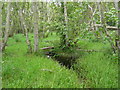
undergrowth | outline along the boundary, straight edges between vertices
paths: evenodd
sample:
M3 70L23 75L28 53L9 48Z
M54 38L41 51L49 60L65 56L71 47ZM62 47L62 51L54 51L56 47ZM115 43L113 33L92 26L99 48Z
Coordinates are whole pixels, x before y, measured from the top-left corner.
M77 64L74 65L75 68L77 73L84 78L87 78L87 85L88 87L99 88L97 87L102 88L117 88L118 86L118 62L117 55L115 55L113 54L110 46L109 43L105 44L101 42L92 43L91 41L85 41L87 42L82 41L78 43L81 45L83 45L87 48L85 49L92 49L99 50L99 52L86 52L86 54L82 56L82 57L78 59Z
M104 43L99 41L85 40L80 39L78 43L80 49L93 50L91 49L99 50L99 52L87 52L76 50L71 51L71 54L69 51L67 55L71 55L69 54L75 55L75 51L79 57L76 61L76 62L71 69L67 69L65 66L61 66L58 62L50 58L45 57L45 56L42 50L39 50L39 52L37 55L33 54L27 54L27 47L25 37L24 35L18 34L13 37L9 38L8 43L6 49L3 53L3 60L2 65L3 69L2 73L3 81L3 88L84 88L82 87L87 88L85 87L92 88L117 88L118 86L118 63L116 55L113 54L110 46L109 43ZM55 33L53 35L46 38L40 40L39 48L41 48L51 46L57 47L59 43L59 36L56 36ZM33 35L29 33L29 37L31 41L32 46L33 44ZM58 49L55 50L59 53Z
M2 64L3 69L2 73L3 81L3 88L82 88L83 86L83 84L78 81L76 73L72 70L68 70L67 68L60 65L59 65L57 61L54 61L50 58L45 57L40 55L40 56L32 54L27 54L27 46L25 41L25 37L21 35L17 35L19 36L19 41L20 42L16 41L17 34L14 38L9 38L8 45L3 53L3 66Z

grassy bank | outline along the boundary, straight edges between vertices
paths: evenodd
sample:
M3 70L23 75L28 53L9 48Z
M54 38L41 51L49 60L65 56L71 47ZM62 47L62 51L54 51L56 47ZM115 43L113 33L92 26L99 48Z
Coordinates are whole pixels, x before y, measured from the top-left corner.
M82 49L93 49L100 50L103 52L84 52L82 51L80 52L81 56L77 61L77 62L74 66L75 70L71 69L67 69L66 67L62 66L56 61L50 58L45 57L42 52L41 50L38 55L30 54L26 54L27 50L27 46L26 44L25 37L20 34L8 39L8 43L6 49L3 53L3 66L2 64L3 69L2 73L3 79L3 88L81 88L85 87L94 88L112 88L110 87L115 88L117 87L118 75L117 58L112 54L109 43L95 42L93 42L89 40L80 40L78 44ZM49 36L48 38L42 39L40 41L40 48L48 46L52 46L56 44L56 42L58 42L59 37L54 34L53 36ZM33 35L30 35L30 38L32 42L33 40Z
M97 42L85 41L87 42L81 41L79 42L80 46L82 43L82 47L86 47L86 49L94 49L99 51L101 52L89 52L88 54L88 52L83 55L83 57L79 58L76 65L75 64L76 70L79 74L81 76L83 76L83 78L87 78L87 85L90 87L99 88L97 87L102 88L117 88L118 86L118 64L117 53L116 55L114 54L113 56L111 48L109 43Z
M25 41L25 37L21 36L23 35L20 35L16 36L14 36L14 38L9 38L8 45L5 51L4 53L3 51L3 66L2 64L3 69L2 73L3 79L3 88L58 88L62 87L67 88L82 87L82 84L79 84L78 81L76 73L72 70L69 70L62 66L57 63L59 62L54 61L51 59L40 55L37 56L33 54L26 54L27 50L26 42ZM16 38L16 37L17 37L17 41Z

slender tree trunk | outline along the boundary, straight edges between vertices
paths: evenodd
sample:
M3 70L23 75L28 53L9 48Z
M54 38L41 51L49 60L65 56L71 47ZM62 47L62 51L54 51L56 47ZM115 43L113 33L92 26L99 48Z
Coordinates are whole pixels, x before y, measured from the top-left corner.
M101 10L100 3L98 1L97 4L99 12L101 12ZM100 15L100 23L102 23L102 17L100 13L99 17ZM98 31L100 32L100 35L103 39L102 33L103 35L102 31Z
M115 9L118 10L118 0L114 0Z
M47 21L49 24L50 20L50 2L47 2Z
M0 11L0 61L2 62L2 13ZM0 73L1 71L0 76L2 76L2 64L1 62L0 64ZM0 77L0 89L2 89L2 77ZM2 5L4 4L0 3L0 10L2 10Z
M119 10L119 12L118 12L118 39L119 39L119 43L118 43L118 59L119 59L119 62L120 62L120 1L118 2L118 10ZM119 63L120 64L120 63Z
M120 2L119 0L117 6L118 4L118 37L119 43L117 43L118 45L117 44L118 48L118 69L119 67L118 72L120 75ZM118 88L120 88L120 87L119 84L120 86L120 81L118 79ZM119 76L118 78L120 78Z
M11 25L9 33L9 37L12 37L14 34L14 30L13 26L14 28L13 21L12 19L11 23L10 27Z
M0 12L0 61L2 62L2 12ZM0 64L0 73L1 71L0 76L2 76L2 64L1 62ZM2 77L0 77L0 89L2 89ZM2 5L4 4L0 3L0 10L2 10Z
M28 47L28 51L26 52L30 52L31 54L32 50L31 44L29 39L27 27L25 23L25 20L22 13L22 9L20 9L19 14L22 27L22 29L25 29L26 38L26 42Z
M96 23L94 19L94 16L97 10L97 6L96 5L95 9L91 8L93 7L88 4L89 9L90 8L92 15L91 14L91 19L89 23L90 23L90 30L91 28L93 32L95 37L98 38L98 35L96 34L97 28L95 25Z
M38 47L39 43L38 36L38 20L37 7L37 3L35 2L33 2L33 13L34 11L33 15L34 27L34 52L38 52Z
M9 34L10 24L10 8L11 2L8 2L7 11L6 23L5 32L3 43L2 48L2 52L4 50L7 43L8 38Z
M68 30L68 26L67 28L68 23L67 14L67 7L66 6L67 2L64 0L64 16L65 28L65 32L66 32L65 36L63 36L65 40L64 43L67 47L68 36L68 32L69 34Z
M118 10L118 0L114 0L115 9ZM117 23L116 26L117 28L118 26L118 22L115 23ZM117 14L117 16L118 16L118 15Z
M67 3L68 2L64 1L64 13L65 23L66 27L68 22L67 15L67 9L66 5Z
M25 29L24 31L24 26L22 22L20 22L20 27L21 25L22 32L24 35L25 36L26 36ZM20 18L21 18L21 17L20 16Z
M120 0L118 3L118 11L119 9L118 16L118 21L119 19L118 24L118 30L119 28L118 32L119 40L120 38Z
M1 58L2 48L2 38L3 34L2 29L2 12L0 12L0 56ZM2 3L0 3L0 9L2 9Z
M43 4L43 21L46 22L46 2L41 3ZM43 31L42 35L43 33L43 39L45 36L45 32L46 26L47 25L43 24Z

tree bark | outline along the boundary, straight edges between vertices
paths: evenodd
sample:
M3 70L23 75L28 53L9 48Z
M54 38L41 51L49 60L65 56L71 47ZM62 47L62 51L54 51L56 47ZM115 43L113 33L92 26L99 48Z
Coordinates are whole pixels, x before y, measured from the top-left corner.
M50 10L51 6L50 8L50 2L47 2L47 21L49 24L50 20Z
M114 0L115 9L118 10L118 0Z
M69 34L67 26L68 25L67 12L67 7L66 6L67 2L64 0L64 20L65 24L64 22L65 26L65 32L66 32L65 36L63 36L65 40L64 43L67 47L67 43L68 39L67 41L68 37L68 32Z
M118 41L119 39L118 48L118 55L119 65L120 63L120 0L118 3Z
M7 42L9 34L10 24L10 8L11 2L8 2L7 11L6 23L5 32L4 38L2 46L2 51L5 49Z
M34 1L32 6L33 8L33 14L34 28L34 51L35 53L38 52L38 47L39 43L38 36L38 20L37 7L37 3L35 2Z
M43 4L43 21L45 24L46 20L46 12L47 14L46 9L46 2L41 3ZM43 30L42 35L43 33L43 39L45 36L46 26L47 25L43 24Z
M2 29L2 12L0 12L0 56L1 58L2 50L2 38L3 34ZM0 3L0 9L2 9L2 3Z
M22 29L25 29L26 39L26 41L28 48L27 52L30 52L31 54L32 50L31 43L30 42L28 34L27 26L26 26L24 17L22 13L22 9L20 9L19 12L20 19L22 27Z
M64 11L65 23L66 27L68 22L67 15L67 7L66 6L67 2L65 0L64 3Z
M88 4L89 9L90 8L92 15L91 14L91 19L89 23L90 23L90 28L93 32L95 37L98 38L98 35L96 33L97 29L98 28L94 26L96 23L94 19L94 16L97 10L97 5L94 10L93 7Z
M120 0L118 3L118 11L119 9L118 16L118 35L120 40Z

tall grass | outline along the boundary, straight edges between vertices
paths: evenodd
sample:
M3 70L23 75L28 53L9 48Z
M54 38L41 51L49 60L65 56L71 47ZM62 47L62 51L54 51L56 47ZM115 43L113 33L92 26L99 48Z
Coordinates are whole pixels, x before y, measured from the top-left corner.
M47 58L43 56L41 58L41 54L40 56L37 56L33 54L26 54L27 50L27 46L25 41L25 37L21 35L18 35L16 36L12 38L9 38L8 45L3 53L3 66L2 64L3 69L2 73L3 81L3 88L75 88L79 87L79 88L83 87L82 84L80 84L77 78L77 77L76 73L72 70L69 70L62 66L57 63L59 62L54 61L50 58ZM17 37L17 41L16 42L16 37ZM17 36L19 36L19 38L18 38Z
M50 58L45 57L40 49L40 53L37 54L39 55L31 54L27 54L27 48L26 41L24 36L20 34L18 34L8 40L8 44L5 51L3 53L3 66L2 64L3 69L2 73L3 81L3 88L84 88L88 87L91 88L117 88L118 86L118 62L116 56L113 55L111 48L109 44L109 43L98 42L90 40L81 40L77 43L81 49L86 49L90 50L92 49L99 50L102 52L89 52L77 51L77 53L80 53L80 58L78 59L76 64L74 64L74 70L72 69L67 69L66 67L62 66L56 61ZM58 44L59 40L59 36L56 36L55 33L53 35L46 38L40 40L39 48L42 48L48 46L53 46ZM33 36L31 33L29 38L31 38L30 39L33 46Z
M101 52L94 52L86 53L83 57L79 58L79 59L76 65L75 64L76 70L79 74L79 75L85 77L83 78L87 78L87 85L88 87L99 88L118 88L118 59L112 54L112 50L109 48L111 48L109 44L110 43L103 44L105 43L97 42L93 43L89 41L83 42L82 41L78 43L81 45L81 42L83 46L86 46L86 49L94 49L101 50Z

